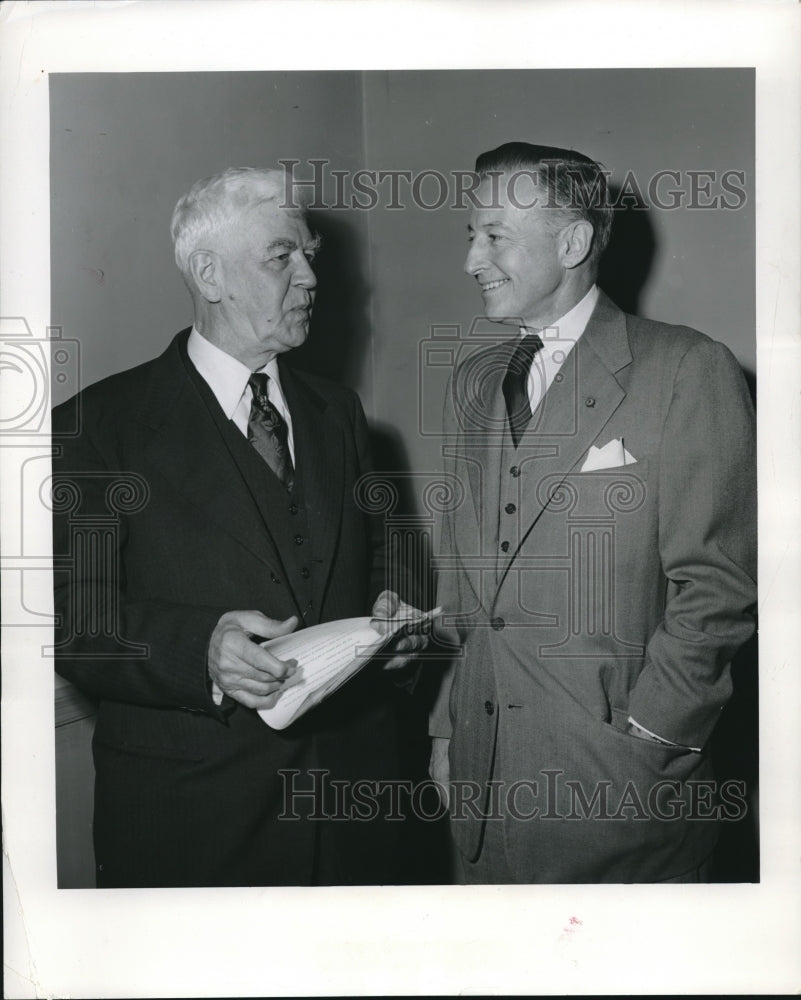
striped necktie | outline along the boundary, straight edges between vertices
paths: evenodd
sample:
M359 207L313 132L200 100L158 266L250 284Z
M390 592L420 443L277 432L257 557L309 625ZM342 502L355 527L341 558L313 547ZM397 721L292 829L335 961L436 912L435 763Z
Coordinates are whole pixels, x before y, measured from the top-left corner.
M269 466L287 490L291 490L294 483L294 469L288 443L288 428L285 420L270 401L268 396L269 376L264 373L252 373L248 383L252 392L252 399L248 427L248 440Z
M529 373L534 356L544 345L538 334L530 334L520 339L510 360L502 385L513 442L516 448L527 427L532 415L527 385Z

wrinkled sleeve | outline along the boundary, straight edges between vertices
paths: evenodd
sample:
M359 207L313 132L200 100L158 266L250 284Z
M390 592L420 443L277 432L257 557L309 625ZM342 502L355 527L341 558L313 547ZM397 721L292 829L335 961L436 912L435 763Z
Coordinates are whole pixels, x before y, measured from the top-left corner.
M704 747L731 692L729 661L754 631L756 598L756 479L754 414L746 383L735 359L725 346L705 339L686 352L678 368L663 433L659 469L659 548L663 571L668 580L665 614L647 647L645 665L630 695L629 712L639 725L669 741L689 747Z

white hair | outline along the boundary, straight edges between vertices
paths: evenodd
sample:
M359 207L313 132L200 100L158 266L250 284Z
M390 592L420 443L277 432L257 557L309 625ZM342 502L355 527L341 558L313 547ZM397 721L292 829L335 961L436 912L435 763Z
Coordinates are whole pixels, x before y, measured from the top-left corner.
M196 181L187 193L180 198L174 209L170 225L170 231L174 246L176 264L184 276L188 277L190 256L195 250L208 248L208 239L219 232L242 210L269 201L284 201L287 183L291 184L291 176L281 170L247 167L232 167L212 176Z

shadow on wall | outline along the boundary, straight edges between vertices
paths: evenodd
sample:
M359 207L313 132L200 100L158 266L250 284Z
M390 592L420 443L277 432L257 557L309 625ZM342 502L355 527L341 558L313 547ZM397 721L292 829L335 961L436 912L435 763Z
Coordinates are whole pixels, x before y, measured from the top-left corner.
M757 405L757 397L756 374L755 372L748 368L741 366L755 409Z
M608 295L624 312L638 315L641 296L649 278L655 256L656 242L648 205L642 202L633 203L634 195L629 195L626 203L616 209L610 241L602 259L598 283ZM756 407L756 375L751 369L742 368L753 402ZM610 184L610 198L615 204L620 197L620 188Z
M390 566L387 585L416 607L426 609L433 608L437 599L432 562L433 518L421 520L419 490L422 480L413 476L403 438L393 426L381 424L372 429L371 435L376 472L394 493L394 505L385 518ZM403 697L397 700L398 729L406 735L400 748L402 773L411 777L416 785L427 781L430 746L428 735L428 715L448 660L441 648L429 647L424 658L419 661L419 671L413 697ZM436 804L430 794L428 805L421 799L420 806L423 816L412 813L404 828L407 864L406 879L413 884L447 884L453 880L447 819L426 819L437 814Z
M720 838L713 860L712 879L716 882L758 882L760 878L758 790L759 768L759 734L758 639L755 634L732 661L733 694L721 717L713 736L711 752L718 783L735 782L742 789L747 812L735 820L720 824Z
M318 282L311 336L303 346L291 352L287 359L293 367L351 386L359 383L361 370L368 352L371 333L368 307L370 290L366 277L367 268L361 236L349 222L331 212L311 211L310 216L312 227L323 237L323 248L316 267ZM386 476L387 481L397 493L397 501L391 512L393 518L410 525L419 510L412 478L408 452L398 428L386 423L373 423L370 428L372 454L375 471ZM417 533L417 544L406 546L412 558L394 566L390 582L412 604L429 606L433 596L429 534L421 527Z
M649 276L655 255L656 243L648 209L643 203L633 205L630 201L615 210L611 237L601 262L598 283L614 302L626 313L638 314L640 298ZM609 194L613 203L617 203L621 191L612 184Z
M360 233L345 219L332 212L309 211L310 227L322 237L323 243L315 268L318 280L311 334L304 345L292 351L288 358L292 366L346 385L357 385L371 335L368 307L370 290L366 280L367 263L364 259L364 242Z

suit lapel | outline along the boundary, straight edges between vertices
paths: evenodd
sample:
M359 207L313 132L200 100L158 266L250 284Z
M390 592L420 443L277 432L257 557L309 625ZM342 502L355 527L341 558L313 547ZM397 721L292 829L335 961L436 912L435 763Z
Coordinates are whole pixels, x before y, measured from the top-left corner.
M190 376L187 366L190 362L183 357L188 330L178 335L156 364L138 416L152 431L148 451L149 457L159 471L185 499L203 511L219 528L272 570L284 575L281 560L249 487L227 444L209 405Z
M479 522L479 534L469 552L462 553L477 571L473 585L479 597L495 583L495 554L498 549L499 511L504 441L509 439L506 405L502 390L502 381L517 342L514 338L475 355L460 370L461 383L457 388L456 396L461 406L460 418L464 429L463 447L472 496Z
M518 463L523 471L519 544L502 567L499 577L500 586L519 549L568 473L574 470L627 394L615 376L631 363L625 316L602 292L586 329L561 369L562 380L552 384L534 415L517 451Z

